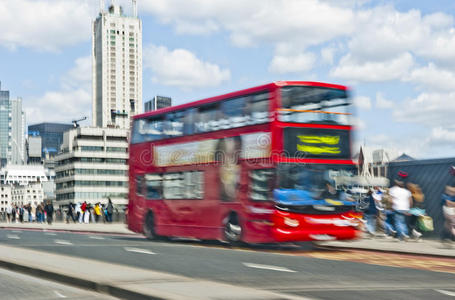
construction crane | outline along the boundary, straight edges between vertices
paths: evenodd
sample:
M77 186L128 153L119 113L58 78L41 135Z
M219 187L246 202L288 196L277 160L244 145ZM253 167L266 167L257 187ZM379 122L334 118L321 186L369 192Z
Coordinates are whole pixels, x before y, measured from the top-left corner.
M83 117L80 119L76 120L72 120L72 121L74 128L78 128L79 126L79 124L78 123L87 119L87 117L83 116L85 117Z

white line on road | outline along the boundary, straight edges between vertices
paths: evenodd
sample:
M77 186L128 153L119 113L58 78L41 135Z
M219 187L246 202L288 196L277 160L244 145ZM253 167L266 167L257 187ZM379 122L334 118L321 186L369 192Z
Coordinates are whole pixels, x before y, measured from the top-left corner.
M18 230L12 230L13 233L22 233L22 231Z
M9 234L8 236L7 234L7 238L12 239L19 239L21 238L17 235L13 235Z
M66 296L62 294L57 291L54 290L54 293L60 298L68 298Z
M100 236L89 236L90 239L102 240L106 239L104 237Z
M455 292L453 291L449 291L437 289L434 291L436 291L442 294L450 296L455 297Z
M58 235L55 233L48 232L46 233L45 234L45 235L54 236Z
M157 254L149 250L137 248L128 247L124 247L124 250L131 252L133 252L145 254Z
M271 265L267 265L250 263L245 263L244 261L243 265L244 265L247 267L261 269L277 271L285 272L289 272L293 273L298 272L284 267L275 266Z
M74 244L70 242L65 240L55 240L53 241L57 244L66 245L72 245Z

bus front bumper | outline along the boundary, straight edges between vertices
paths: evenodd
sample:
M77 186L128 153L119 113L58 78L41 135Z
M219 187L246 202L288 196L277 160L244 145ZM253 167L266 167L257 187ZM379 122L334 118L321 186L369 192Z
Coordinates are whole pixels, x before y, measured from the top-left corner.
M326 215L305 215L280 211L277 210L274 215L274 225L272 229L272 233L276 241L283 242L312 241L348 240L357 239L361 237L361 231L359 230L360 222L357 214L353 213Z

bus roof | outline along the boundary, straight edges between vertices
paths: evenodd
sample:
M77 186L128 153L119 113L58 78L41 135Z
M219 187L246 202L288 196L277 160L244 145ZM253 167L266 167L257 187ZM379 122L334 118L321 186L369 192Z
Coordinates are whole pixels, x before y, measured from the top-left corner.
M145 118L170 112L194 107L207 104L214 103L223 99L227 99L232 98L246 94L259 92L268 89L285 86L295 86L293 85L308 86L321 87L345 90L349 89L346 86L334 84L325 83L321 82L303 81L277 81L275 82L266 84L225 94L212 97L200 100L198 100L174 106L163 108L153 111L147 112L133 116L133 119L138 119Z

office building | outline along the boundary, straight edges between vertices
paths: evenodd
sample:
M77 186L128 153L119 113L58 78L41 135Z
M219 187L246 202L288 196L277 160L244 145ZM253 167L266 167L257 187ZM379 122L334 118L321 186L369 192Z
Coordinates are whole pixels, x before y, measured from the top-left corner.
M104 10L104 5L102 0L99 15L93 23L92 52L93 96L92 111L93 127L111 127L128 129L130 125L130 117L142 111L142 22L137 16L136 1L133 0L134 15L129 17L125 15L121 6L116 5L112 2L107 11Z
M30 164L41 164L42 160L42 155L41 151L42 147L42 140L41 136L28 135L26 146L27 152L27 163Z
M0 166L4 166L9 163L14 164L26 164L25 151L25 114L22 110L22 98L10 99L10 91L1 91L1 82L0 84Z
M51 123L41 123L28 126L28 136L41 136L41 157L44 158L48 157L52 157L58 154L61 145L63 141L63 133L75 127L71 124Z
M70 203L82 202L86 201L93 204L98 202L106 203L109 196L115 205L125 206L127 204L128 182L128 151L127 130L115 128L97 128L79 127L64 133L64 140L61 153L55 157L56 167L55 166L56 178L56 196L57 204L61 206Z
M1 185L0 183L0 212L3 213L7 211L7 207L12 204L11 197L11 186L9 185Z
M144 106L144 110L145 112L157 110L163 108L172 106L172 99L169 97L159 96L155 96L154 98L146 102Z
M35 207L41 203L45 200L43 187L43 183L39 182L35 182L29 184L25 186L18 185L11 187L12 204L18 206L30 205Z
M46 174L45 168L41 165L15 165L9 164L1 169L0 170L0 184L19 185L27 185L34 182L44 182L49 180Z

